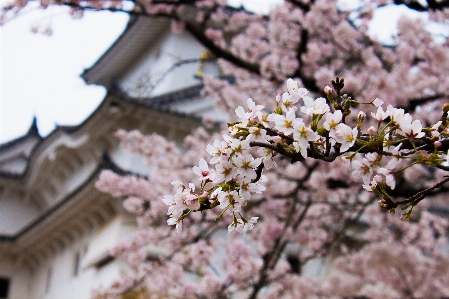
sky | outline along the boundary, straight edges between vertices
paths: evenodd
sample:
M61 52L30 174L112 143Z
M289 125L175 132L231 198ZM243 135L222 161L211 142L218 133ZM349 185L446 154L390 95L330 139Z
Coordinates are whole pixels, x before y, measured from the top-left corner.
M0 144L26 134L31 125L34 116L36 116L40 134L45 137L58 125L77 125L93 112L107 93L103 87L86 85L80 76L83 71L91 66L110 46L124 30L129 16L123 13L95 12L88 12L81 20L73 20L68 13L68 8L58 7L51 7L46 10L32 9L20 16L8 22L0 28ZM54 34L50 36L40 33L33 34L30 27L39 26L40 30L46 30L50 24Z
M0 27L0 143L6 142L24 135L30 127L35 115L41 136L45 136L55 129L55 125L77 125L90 115L101 102L107 92L103 87L86 85L79 75L91 66L110 46L125 29L128 19L128 15L121 13L97 12L86 12L81 20L73 20L67 12L69 8L51 7L46 10L32 8ZM391 40L391 36L395 34L395 25L399 16L408 10L404 7L393 6L376 11L371 27L371 34L384 41ZM283 0L244 0L247 8L261 7L261 3L279 2ZM51 36L40 33L32 33L31 28L37 26L40 31L45 31L51 25L53 32ZM426 14L413 13L412 16L426 19ZM238 6L242 0L230 0L231 4ZM0 5L4 2L9 0L0 0Z

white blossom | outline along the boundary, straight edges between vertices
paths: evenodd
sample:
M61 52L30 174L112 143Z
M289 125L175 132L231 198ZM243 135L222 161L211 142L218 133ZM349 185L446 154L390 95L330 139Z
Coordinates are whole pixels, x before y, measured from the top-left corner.
M268 136L266 134L266 130L258 127L250 127L249 130L249 134L247 138L248 141L265 142L269 141L268 140Z
M301 111L306 114L310 116L314 115L320 115L325 113L329 111L330 109L326 101L327 100L322 97L318 98L314 100L310 97L306 96L303 98L305 106L301 107Z
M350 129L352 128L344 124L339 124L336 129L335 134L335 140L340 143L341 143L341 146L340 151L343 152L347 151L351 146L353 146L356 140L358 132L357 128Z
M379 106L383 105L384 101L382 99L378 98L374 99L376 100L372 100L374 101L372 102L375 107L381 107Z
M262 147L258 149L258 153L262 156L262 161L264 164L264 166L267 170L272 168L273 166L276 167L276 163L273 158L273 150L268 148Z
M378 169L377 172L384 175L386 179L386 184L392 189L396 188L395 187L395 183L394 174L395 174L394 170L396 167L399 161L399 159L395 157L393 157L388 163L386 166Z
M221 191L221 190L216 194L218 195L218 199L220 203L219 207L222 209L226 209L229 205L229 209L231 213L234 212L239 212L241 208L241 204L243 200L239 194L235 190L231 191Z
M221 161L223 156L226 155L225 149L224 151L222 147L226 145L226 143L222 141L220 141L216 139L212 145L210 144L206 146L206 150L212 157L209 163L214 164L215 164Z
M300 121L295 121L294 126L293 136L295 141L297 141L303 144L303 145L308 143L310 141L315 141L319 139L319 135L310 128L310 127L305 125L304 122Z
M375 113L371 112L371 116L380 122L381 121L382 121L388 117L390 116L390 111L384 111L382 107L378 107L377 112Z
M237 220L238 222L236 229L237 232L242 233L245 237L246 232L253 229L255 224L257 221L259 217L252 217L251 219L246 222L240 219Z
M207 163L202 157L199 162L199 168L198 166L194 166L193 168L193 172L201 178L201 180L205 180L209 179L209 177L210 171Z
M326 116L325 122L323 123L323 127L328 131L330 132L330 135L333 139L336 127L341 123L342 118L342 114L341 110L337 110L333 113L327 113Z
M293 126L293 122L295 121L296 117L294 109L289 109L285 116L277 114L270 114L268 119L275 122L275 126L276 130L282 132L286 135L292 134L294 129Z
M303 98L308 92L308 90L304 88L299 88L296 81L292 80L293 79L288 79L287 82L287 89L290 94L295 95L295 94L301 98Z
M220 182L232 180L235 175L236 177L237 173L235 168L230 162L224 161L223 161L215 166L215 170L211 173L210 177L213 182L216 183L220 183Z
M245 177L249 180L255 179L256 178L256 174L254 168L256 168L260 164L262 159L260 158L254 159L254 157L250 154L244 154L234 158L233 161L235 165L237 168L237 173L243 177Z

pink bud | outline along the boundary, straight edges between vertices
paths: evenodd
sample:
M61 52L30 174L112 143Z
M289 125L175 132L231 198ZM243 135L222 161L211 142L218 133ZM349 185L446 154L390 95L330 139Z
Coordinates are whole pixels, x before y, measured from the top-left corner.
M435 147L441 147L442 145L443 144L439 141L435 141L434 144Z
M282 138L279 136L274 136L273 139L274 142L277 143L281 143L282 142Z
M331 87L327 86L324 88L324 93L327 94L331 94L333 90Z
M382 177L378 175L376 175L373 177L373 181L377 183L382 183L383 181Z
M373 136L375 135L377 131L375 127L374 126L370 126L367 131L367 133L372 136Z

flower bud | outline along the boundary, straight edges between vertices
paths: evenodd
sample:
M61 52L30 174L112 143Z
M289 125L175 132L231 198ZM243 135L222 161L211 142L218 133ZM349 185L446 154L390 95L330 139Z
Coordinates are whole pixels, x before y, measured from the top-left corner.
M383 181L382 177L378 175L376 175L373 177L373 181L379 184L380 183L384 182Z
M367 132L370 136L374 136L375 135L377 131L375 127L374 126L370 126L367 131Z
M442 145L441 141L436 141L435 140L434 145L436 148L443 146Z
M274 136L273 139L274 142L277 143L282 143L282 138L279 136Z
M363 122L366 116L366 114L362 111L361 110L358 114L358 122L361 123Z
M327 95L332 94L333 90L330 86L326 86L324 89L324 93Z

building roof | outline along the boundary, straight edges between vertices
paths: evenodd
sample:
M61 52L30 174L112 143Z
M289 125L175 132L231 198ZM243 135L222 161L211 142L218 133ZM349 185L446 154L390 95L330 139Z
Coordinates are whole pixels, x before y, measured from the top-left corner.
M17 178L21 177L28 167L28 162L34 151L34 150L43 140L38 131L36 118L34 117L29 130L25 135L0 145L0 177L4 177Z
M79 184L79 186L72 192L68 194L59 202L50 209L41 215L26 226L16 233L12 235L4 235L0 234L0 242L13 242L29 232L36 226L43 222L57 211L64 205L74 198L82 190L90 183L95 180L100 172L108 169L113 171L118 174L123 175L130 174L132 173L121 168L115 163L114 163L109 155L105 152L99 162L97 166L85 180Z
M101 109L101 104L90 116L79 125L71 126L58 126L45 138L39 135L36 123L36 118L33 119L33 123L26 135L0 145L0 177L14 179L19 179L24 177L28 171L30 162L38 148L48 146L49 141L54 139L61 135L70 135L74 134L89 122ZM204 85L200 84L189 88L176 91L152 98L132 98L123 93L117 91L120 97L116 98L140 108L150 110L164 112L180 117L186 117L198 120L202 120L199 115L185 113L175 108L175 104L186 103L199 99L201 90ZM30 140L32 144L28 155L22 155L21 158L26 160L26 166L20 171L9 171L1 168L2 163L4 164L9 160L16 158L17 155L1 159L6 153L18 149L23 149L23 144Z
M53 222L65 221L71 223L77 220L67 218L66 213L74 213L95 205L95 200L88 201L94 195L100 193L94 189L94 183L101 171L107 168L125 175L124 170L116 165L106 153L118 148L118 141L114 139L113 132L122 127L127 130L138 129L145 133L153 132L166 133L179 141L193 129L201 124L202 113L212 105L211 101L204 100L201 96L202 84L192 86L154 97L142 98L132 98L115 86L110 73L119 77L125 74L130 68L129 62L140 63L135 58L165 34L169 26L169 21L144 18L132 18L125 31L110 48L93 66L85 71L82 76L87 84L98 84L107 87L109 91L104 100L90 116L80 124L75 126L57 126L46 138L39 135L35 119L27 134L9 142L0 145L0 194L5 194L4 190L16 190L15 197L24 206L32 204L39 207L39 213L0 233L0 252L4 249L14 253L26 250L30 256L34 255L32 248L36 247L33 242L43 243L38 238L48 239L55 238L64 228L57 228ZM81 177L71 182L72 178L81 173ZM83 203L78 208L78 202ZM110 195L101 195L106 198Z
M170 21L166 19L156 18L152 18L144 16L132 16L125 30L105 53L89 68L85 70L81 76L87 84L101 85L110 88L113 80L117 79L124 75L132 66L130 63L137 64L141 53L150 48L156 43L156 41L166 34L170 26ZM112 73L114 78L110 77Z
M4 143L0 145L0 152L4 151L21 143L26 139L29 138L35 138L42 139L38 131L37 122L37 120L35 116L32 121L32 123L28 131L25 135L12 140Z

